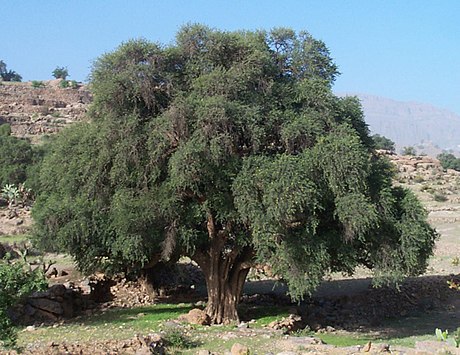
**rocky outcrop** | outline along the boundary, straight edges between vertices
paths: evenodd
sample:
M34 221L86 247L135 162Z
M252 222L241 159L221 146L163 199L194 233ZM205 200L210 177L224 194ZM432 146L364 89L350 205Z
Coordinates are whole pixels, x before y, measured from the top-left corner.
M44 82L44 87L34 88L31 83L17 83L3 82L0 86L0 124L7 123L11 125L13 135L20 137L30 138L33 141L37 141L40 136L55 133L68 124L81 120L85 117L89 105L92 100L92 96L86 86L82 85L76 88L63 88L59 87L59 80Z
M62 284L57 284L52 286L47 291L36 292L11 309L10 316L15 323L25 325L40 323L52 323L64 319L71 318L81 313L89 305L82 292L78 289L68 288Z

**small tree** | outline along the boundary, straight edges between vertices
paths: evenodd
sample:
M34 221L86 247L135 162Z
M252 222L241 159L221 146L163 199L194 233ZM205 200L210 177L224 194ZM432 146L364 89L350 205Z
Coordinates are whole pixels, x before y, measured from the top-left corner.
M29 141L15 137L11 135L11 126L4 124L0 126L0 188L8 184L18 185L27 181L27 185L33 189L37 188L36 179L38 179L38 166L43 157L44 151L44 146L33 146Z
M351 272L360 264L376 270L375 283L400 281L404 276L421 273L425 268L437 234L426 222L426 214L413 194L407 190L393 186L390 163L376 154L358 100L334 96L330 88L338 72L325 45L305 32L297 33L288 29L277 29L270 32L222 32L198 25L185 26L178 34L175 46L164 47L142 40L128 42L97 60L90 75L95 100L91 110L92 122L76 124L59 134L41 168L41 193L34 206L37 240L45 246L49 242L72 253L80 268L89 271L96 269L135 271L161 260L175 260L180 255L187 255L197 262L204 274L208 292L207 312L215 324L238 320L237 306L248 271L256 260L268 264L287 282L291 296L297 300L312 292L328 271Z
M376 149L381 149L386 150L391 152L395 152L395 144L393 141L386 137L378 134L374 134L372 137L374 144Z
M53 70L52 74L56 79L60 79L67 80L65 79L69 76L68 71L66 67L57 67Z
M416 149L412 146L406 146L408 147L403 147L402 152L401 150L402 155L413 156L417 155L416 154Z
M460 171L460 159L455 157L452 153L443 152L437 156L437 158L440 162L444 170L445 169L452 169L458 171Z
M19 74L14 71L10 70L7 70L7 67L4 61L0 60L0 76L3 81L8 81L19 82L23 79L22 78Z

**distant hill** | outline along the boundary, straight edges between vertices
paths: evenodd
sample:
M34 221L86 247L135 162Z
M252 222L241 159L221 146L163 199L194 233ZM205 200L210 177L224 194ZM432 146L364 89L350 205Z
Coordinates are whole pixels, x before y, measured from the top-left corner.
M361 101L365 115L366 120L372 133L377 133L386 136L395 142L398 148L405 146L412 146L417 147L417 151L432 155L442 151L451 149L456 151L460 151L460 116L448 110L437 108L428 104L413 102L403 102L394 100L387 98L365 94L346 93L342 93L338 96L357 96Z

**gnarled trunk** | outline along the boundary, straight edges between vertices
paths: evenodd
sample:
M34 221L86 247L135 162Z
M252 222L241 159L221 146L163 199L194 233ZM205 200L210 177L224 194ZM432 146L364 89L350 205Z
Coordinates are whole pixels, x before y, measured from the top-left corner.
M208 296L208 300L206 309L206 313L210 316L212 323L216 324L236 322L239 322L239 317L237 311L237 307L241 296L244 283L249 270L249 267L238 271L236 270L228 275L224 275L217 270L213 272L205 272Z
M230 247L228 244L229 227L218 231L216 229L212 215L209 213L207 225L210 240L209 249L205 251L196 252L194 257L204 273L207 287L208 299L206 313L210 316L212 324L225 324L239 321L237 310L237 306L239 302L246 277L250 269L251 261L253 257L253 248L248 246L242 248L236 245Z

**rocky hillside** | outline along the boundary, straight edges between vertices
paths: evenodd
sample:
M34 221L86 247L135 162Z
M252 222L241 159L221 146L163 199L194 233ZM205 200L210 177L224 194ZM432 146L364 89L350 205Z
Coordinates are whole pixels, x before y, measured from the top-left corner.
M30 138L33 142L37 142L42 135L55 133L67 124L83 119L87 111L88 105L91 101L92 97L86 86L82 85L77 88L61 88L60 85L61 80L56 80L43 82L44 87L33 87L32 83L18 83L0 82L0 124L7 123L11 125L14 136Z

